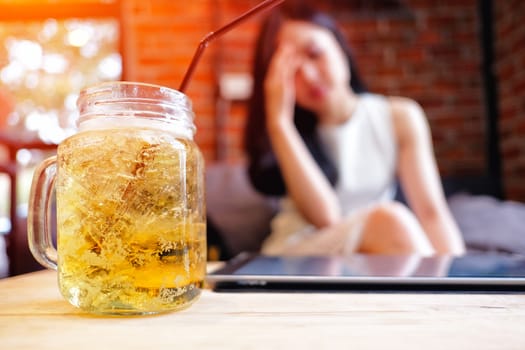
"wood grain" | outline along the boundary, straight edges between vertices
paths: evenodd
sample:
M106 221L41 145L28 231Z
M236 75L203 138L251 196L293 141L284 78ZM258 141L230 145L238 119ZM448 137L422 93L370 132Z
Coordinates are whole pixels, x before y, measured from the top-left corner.
M68 304L58 293L55 271L41 271L0 281L0 349L187 349L323 349L330 348L375 349L525 349L525 294L403 293L216 293L206 289L195 304L182 311L147 317L99 317L88 315Z

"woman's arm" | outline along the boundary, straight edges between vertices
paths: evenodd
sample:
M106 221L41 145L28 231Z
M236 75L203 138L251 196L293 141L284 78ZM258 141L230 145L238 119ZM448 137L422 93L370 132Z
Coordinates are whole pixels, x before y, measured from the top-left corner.
M292 48L282 45L275 54L270 65L265 83L266 111L267 115L266 124L273 150L277 158L288 193L305 219L319 228L331 225L340 219L341 213L335 192L308 150L293 121L295 98L294 80L299 62Z
M275 123L268 126L271 141L273 148L278 160L288 193L301 213L307 221L320 228L332 225L339 221L341 217L341 211L335 193L328 180L315 161L307 148L293 123Z
M391 98L392 115L399 146L398 172L404 192L412 209L428 236L438 254L464 254L465 246L460 232L449 210L444 194L434 154L430 130L422 108L414 101L404 98Z

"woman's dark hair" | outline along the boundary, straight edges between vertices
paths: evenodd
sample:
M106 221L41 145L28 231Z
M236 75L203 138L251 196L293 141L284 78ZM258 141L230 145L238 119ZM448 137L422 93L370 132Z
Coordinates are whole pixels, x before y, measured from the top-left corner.
M347 58L350 69L350 85L355 93L361 93L367 91L359 75L349 46L345 37L333 19L327 15L316 11L310 6L296 2L300 5L295 4L288 6L284 5L272 12L262 24L256 44L253 69L254 86L249 104L247 124L245 130L244 141L245 149L249 158L248 174L251 182L258 191L270 195L282 195L286 193L285 185L276 159L271 146L266 126L265 95L263 85L271 59L277 48L277 36L285 20L291 19L309 22L329 30L335 37ZM337 180L337 171L332 163L322 150L316 132L317 119L312 112L300 107L296 104L294 113L294 122L306 145L316 161L333 186Z

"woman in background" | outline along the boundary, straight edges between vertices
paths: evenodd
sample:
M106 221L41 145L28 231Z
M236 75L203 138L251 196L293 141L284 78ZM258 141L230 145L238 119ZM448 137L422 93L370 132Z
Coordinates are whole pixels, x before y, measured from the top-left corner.
M462 254L465 250L463 240L447 206L433 152L429 128L424 113L418 104L408 98L383 96L367 92L360 78L345 39L334 21L329 17L306 6L286 7L287 3L270 15L261 28L254 59L254 91L251 100L245 138L246 151L249 157L249 176L255 188L264 194L283 196L281 209L272 222L272 232L263 244L262 252L266 254L299 255L345 255L355 252L393 254ZM393 199L398 178L412 210Z

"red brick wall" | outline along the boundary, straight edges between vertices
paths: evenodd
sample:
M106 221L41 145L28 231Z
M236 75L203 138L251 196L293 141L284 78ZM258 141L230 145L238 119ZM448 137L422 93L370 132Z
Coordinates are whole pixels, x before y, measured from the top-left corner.
M438 163L442 175L482 175L485 171L485 119L477 0L446 1L416 0L400 1L401 7L390 9L363 9L350 4L367 2L328 0L320 3L325 9L333 12L349 37L362 72L371 90L383 94L409 96L423 105L431 126ZM200 0L183 2L167 0L142 1L136 0L122 0L125 38L126 79L153 82L177 88L180 83L199 40L208 32L257 4L258 0ZM222 72L249 73L252 59L253 41L260 17L244 24L209 46L187 91L194 103L198 129L197 141L210 162L222 153L228 160L242 157L242 130L246 116L244 103L234 103L227 114L224 130L217 132L216 94L217 76ZM494 1L498 11L498 36L502 39L498 46L498 74L503 81L501 89L502 131L506 190L515 198L524 198L525 188L518 179L525 169L525 150L518 137L525 133L525 124L520 114L523 109L523 76L517 69L524 58L510 59L508 53L512 45L523 48L523 34L516 22L525 5L518 0L504 2ZM217 153L218 135L226 136L221 144L222 152Z
M518 0L494 1L495 9L496 55L496 73L499 79L499 101L501 149L503 160L503 176L506 195L510 199L525 201L525 74L523 69L525 65L525 33L522 22L525 11L525 2Z
M356 53L360 68L372 91L390 95L399 95L411 97L422 105L427 115L432 131L438 164L443 175L465 175L478 174L484 171L485 158L484 141L484 111L482 101L482 84L480 72L480 51L478 33L477 0L472 0L439 2L435 1L407 0L405 8L387 11L378 16L349 14L338 10L339 18L345 28Z

